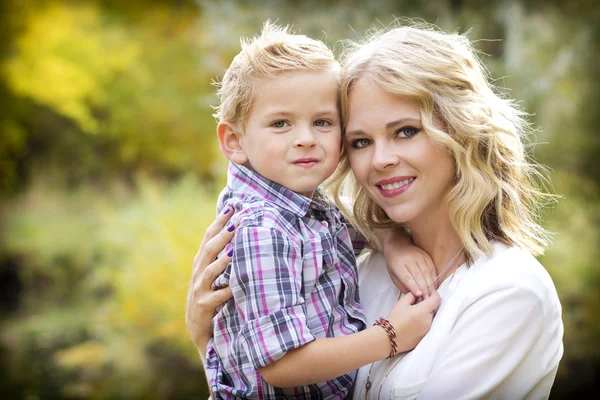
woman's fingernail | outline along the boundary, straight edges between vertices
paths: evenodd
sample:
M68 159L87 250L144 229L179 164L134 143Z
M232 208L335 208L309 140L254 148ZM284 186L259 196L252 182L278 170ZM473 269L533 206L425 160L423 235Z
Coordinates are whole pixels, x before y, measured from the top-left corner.
M223 214L228 214L231 210L232 209L228 206L224 209Z
M231 232L235 229L235 225L234 224L230 224L227 228L228 231Z
M230 249L228 253L227 252L227 256L231 257L233 254L233 249Z

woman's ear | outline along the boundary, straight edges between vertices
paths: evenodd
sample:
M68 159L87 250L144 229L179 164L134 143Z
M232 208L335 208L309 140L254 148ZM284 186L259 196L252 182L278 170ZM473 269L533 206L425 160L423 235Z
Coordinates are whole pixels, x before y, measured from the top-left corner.
M242 146L242 134L235 125L227 121L221 121L217 127L217 132L220 148L222 152L228 159L237 164L241 165L249 161Z

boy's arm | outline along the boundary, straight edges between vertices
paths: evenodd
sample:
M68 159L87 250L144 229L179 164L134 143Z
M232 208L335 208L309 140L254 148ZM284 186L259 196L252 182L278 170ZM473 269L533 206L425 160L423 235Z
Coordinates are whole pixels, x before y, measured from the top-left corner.
M305 300L302 285L303 279L302 274L303 262L300 244L279 230L260 226L238 226L232 244L233 252L229 284L232 290L234 302L242 323L237 329L233 341L227 348L240 353L233 356L247 359L255 370L266 366L281 358L287 352L311 342L315 339L307 325Z
M383 245L383 252L391 279L398 288L405 293L409 291L417 297L428 297L433 289L436 273L435 267L431 258L426 252L414 245L410 236L405 229L400 227L393 229L379 229L375 231L375 235ZM364 249L373 248L362 233L347 221L340 212L340 218L346 225L355 255L357 258Z
M417 297L428 297L433 289L436 275L436 270L432 259L425 251L414 245L412 239L406 230L402 228L395 228L397 229L379 230L375 232L383 245L383 253L390 276L395 285L403 292L410 292Z

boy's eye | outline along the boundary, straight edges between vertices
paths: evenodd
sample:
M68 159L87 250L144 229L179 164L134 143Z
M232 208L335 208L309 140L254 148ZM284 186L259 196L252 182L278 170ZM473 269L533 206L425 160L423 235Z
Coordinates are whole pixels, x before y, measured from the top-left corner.
M271 126L275 128L283 128L287 126L288 124L288 122L284 120L279 120L272 123Z
M315 121L314 125L318 127L323 127L331 125L331 123L330 122L326 120L321 119L316 121Z

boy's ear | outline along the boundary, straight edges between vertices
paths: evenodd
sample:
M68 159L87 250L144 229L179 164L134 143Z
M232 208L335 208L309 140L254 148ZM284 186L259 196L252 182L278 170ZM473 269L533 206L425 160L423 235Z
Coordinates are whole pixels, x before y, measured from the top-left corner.
M217 127L217 132L220 149L225 156L234 163L242 165L248 161L246 154L242 146L242 134L235 125L227 121L220 121Z

